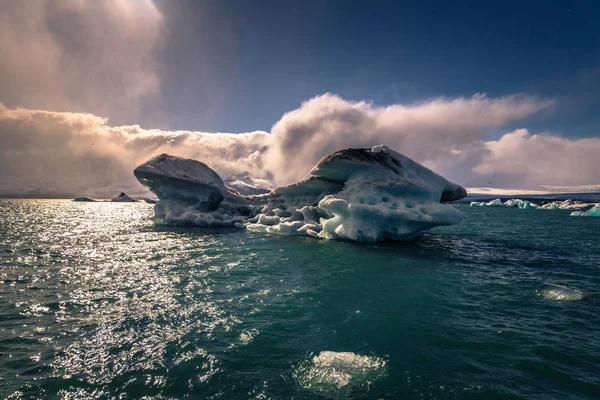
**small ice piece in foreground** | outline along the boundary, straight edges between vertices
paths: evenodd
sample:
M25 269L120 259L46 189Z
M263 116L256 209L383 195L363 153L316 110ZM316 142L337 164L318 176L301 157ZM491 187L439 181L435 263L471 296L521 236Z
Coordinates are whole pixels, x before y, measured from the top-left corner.
M111 202L135 202L138 200L133 199L129 196L123 192L122 191L119 195L111 199Z
M386 361L378 357L360 355L350 352L343 352L323 351L309 361L302 364L297 368L294 374L298 382L305 388L328 397L339 398L346 398L352 390L362 389L368 389L371 384L386 375Z
M458 209L446 203L464 198L467 194L464 188L449 181L418 163L382 145L367 149L345 149L324 157L311 171L312 178L293 184L277 188L265 194L243 196L239 181L234 181L239 190L228 187L215 171L201 162L172 156L165 154L155 157L135 169L134 174L141 183L146 186L160 199L155 208L155 221L167 224L193 224L203 226L243 226L249 230L269 233L312 236L327 239L340 239L367 242L387 240L411 240L423 231L438 226L460 223L464 216ZM246 180L246 185L254 187L255 181Z
M561 301L578 301L583 299L586 297L584 293L578 289L573 289L563 286L551 283L543 283L536 288L536 293L541 296L548 300Z

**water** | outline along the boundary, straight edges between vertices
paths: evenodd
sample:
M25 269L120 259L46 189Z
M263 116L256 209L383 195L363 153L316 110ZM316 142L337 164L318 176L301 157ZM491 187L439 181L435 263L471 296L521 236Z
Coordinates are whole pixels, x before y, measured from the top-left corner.
M600 300L595 297L573 302L550 301L536 294L536 286L547 281L589 292L600 291L600 218L573 218L568 211L460 207L468 216L460 225L434 230L412 243L358 244L227 230L157 227L152 223L152 204L76 203L60 200L0 200L0 353L0 398L108 398L273 399L365 398L442 399L588 399L600 397Z

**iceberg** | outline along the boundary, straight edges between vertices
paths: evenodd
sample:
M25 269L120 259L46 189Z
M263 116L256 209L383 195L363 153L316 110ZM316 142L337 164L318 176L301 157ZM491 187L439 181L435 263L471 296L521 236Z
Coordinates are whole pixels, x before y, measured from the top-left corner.
M527 200L517 199L511 199L504 202L505 206L509 207L513 207L521 209L531 209L536 208L539 206L537 204Z
M575 211L570 214L570 216L574 216L595 217L600 217L600 206L596 205L587 211Z
M350 352L344 352L322 351L310 360L299 365L293 374L297 380L304 388L325 396L329 398L347 398L352 393L361 388L367 391L371 384L387 375L387 360L375 356L360 355Z
M239 193L243 195L251 195L266 194L272 191L273 189L272 185L267 180L250 178L252 177L246 175L242 177L238 178L230 178L225 180L225 184L230 188L235 189Z
M551 209L572 210L581 210L589 208L594 206L594 203L588 203L576 200L570 199L562 201L555 201L545 204L541 205L540 209Z
M311 171L309 179L275 189L266 193L256 194L243 190L239 184L228 186L215 171L202 162L164 154L154 157L136 168L133 173L139 181L153 192L160 199L155 206L155 222L165 224L212 226L233 226L261 232L312 236L325 239L339 239L366 242L389 240L411 240L425 230L438 226L457 224L464 218L463 213L446 203L466 197L466 190L407 157L381 144L370 149L347 149L336 152L321 159ZM244 184L254 187L256 182L246 180Z
M111 202L137 202L137 200L133 199L123 192L122 191L119 195L111 199Z
M577 301L582 300L589 296L580 290L567 287L551 283L543 283L536 288L536 293L544 298L548 300L561 301Z
M80 196L73 199L72 201L77 202L96 202L99 201L92 198L84 196Z
M586 214L582 210L588 209L595 206L600 208L600 204L582 202L577 200L569 199L562 201L554 201L544 204L539 205L529 200L515 199L509 199L504 202L500 198L485 202L480 202L474 201L470 203L470 207L510 207L522 209L538 209L551 210L555 209L566 210L580 210L572 213L571 215L578 216ZM589 215L596 216L593 210Z
M517 199L509 199L503 203L500 198L485 202L471 202L470 205L472 207L506 207L524 209L529 209L538 208L538 205L532 202L527 200Z

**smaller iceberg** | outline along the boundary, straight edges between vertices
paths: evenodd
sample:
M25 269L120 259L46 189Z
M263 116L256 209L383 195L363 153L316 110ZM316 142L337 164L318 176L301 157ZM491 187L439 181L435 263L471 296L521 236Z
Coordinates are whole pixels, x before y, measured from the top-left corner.
M274 188L269 181L261 179L255 179L247 175L237 178L231 178L224 180L225 184L230 188L234 189L240 194L245 196L265 194L271 192Z
M80 196L73 199L72 201L77 202L97 202L98 200L88 197L84 196Z
M531 209L538 208L537 204L527 200L517 199L511 199L504 202L505 206L510 207L522 209Z
M111 202L136 202L138 201L134 199L129 196L123 192L122 191L119 195L111 199Z
M299 366L295 372L295 378L304 388L328 397L339 398L347 398L353 391L361 389L367 390L373 382L385 376L387 372L386 361L380 357L359 355L351 352L344 352L322 351L316 356Z
M507 200L503 203L500 198L485 202L471 202L470 205L472 207L504 207L524 209L531 209L538 208L537 204L527 200L517 199L511 199Z
M570 216L574 216L593 217L600 217L600 206L596 205L587 211L575 211L570 214Z
M554 201L540 206L541 209L551 209L572 210L582 210L594 206L594 204L571 199L569 199L562 201Z
M585 293L578 289L574 289L559 285L551 283L543 283L536 288L536 293L544 298L548 300L559 301L577 301L582 300L587 297Z

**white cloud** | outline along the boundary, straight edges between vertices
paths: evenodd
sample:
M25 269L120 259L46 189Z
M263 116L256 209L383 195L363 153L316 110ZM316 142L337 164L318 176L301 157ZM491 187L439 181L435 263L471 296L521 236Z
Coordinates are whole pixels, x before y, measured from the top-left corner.
M0 3L0 53L6 62L0 62L0 85L1 101L12 106L44 109L92 112L96 114L129 117L141 107L142 102L158 93L160 83L154 53L160 43L163 21L161 14L151 0L114 0L92 1L70 0L37 0L33 1L9 1Z
M303 103L301 107L284 115L273 127L274 143L266 164L274 170L285 163L288 167L276 175L285 182L293 181L305 176L310 168L323 156L345 147L371 147L375 144L383 143L437 170L451 171L455 166L473 162L482 155L484 143L491 129L528 116L553 105L551 100L521 95L491 98L481 94L466 98L439 98L413 105L393 105L385 107L378 107L366 102L348 102L335 95L325 94Z
M348 102L336 96L328 94L310 100L285 115L275 124L270 132L255 132L239 134L151 130L136 126L110 126L107 120L91 114L53 112L0 106L0 194L41 194L73 196L79 194L109 196L122 190L139 194L143 189L131 174L135 166L153 156L164 152L203 161L223 175L249 174L254 177L271 179L280 184L306 178L311 168L321 156L346 147L368 147L383 143L429 166L449 178L463 184L519 188L538 188L542 185L572 185L597 184L597 172L600 168L600 139L571 140L549 135L532 135L523 129L505 135L497 141L488 141L490 130L552 106L552 101L524 96L490 98L479 95L468 98L436 99L418 104L378 107L366 102Z
M123 190L135 193L143 192L143 188L133 176L132 172L135 167L150 157L164 152L202 160L217 169L221 174L248 173L257 176L269 177L268 172L261 170L260 154L265 151L270 135L264 131L245 134L214 134L201 132L146 130L138 126L111 127L106 125L107 120L90 114L76 113L63 113L35 110L6 108L0 104L0 193L18 195L39 195L72 196L80 193L99 196L107 196Z
M519 129L504 135L497 141L490 141L485 144L489 153L472 171L484 179L492 179L493 184L503 186L508 185L512 182L517 182L520 187L565 186L585 185L596 184L600 182L600 139L592 138L572 140L550 135L532 135L525 129Z

